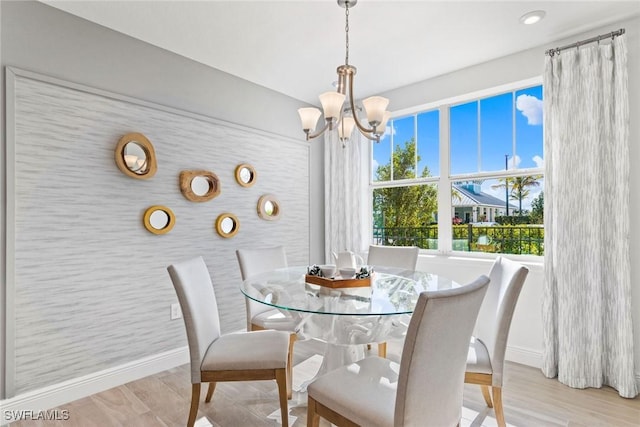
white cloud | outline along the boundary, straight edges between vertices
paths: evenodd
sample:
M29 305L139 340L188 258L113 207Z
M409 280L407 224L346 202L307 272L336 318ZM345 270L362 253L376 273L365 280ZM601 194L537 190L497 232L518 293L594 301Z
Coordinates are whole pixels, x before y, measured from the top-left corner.
M514 169L518 168L518 167L521 162L521 158L517 155L508 159L508 169Z
M486 180L482 183L481 188L482 192L488 194L501 200L505 199L505 188L493 188L491 187L499 182L496 180Z
M544 168L544 159L537 155L532 158L538 168Z
M372 170L375 175L376 170L377 171L379 164L376 159L373 159L372 162Z
M531 95L523 94L518 96L516 100L516 107L528 120L528 125L539 125L542 123L543 109L543 101Z
M383 134L381 135L380 140L382 140L391 135L395 135L396 132L394 127L387 125Z

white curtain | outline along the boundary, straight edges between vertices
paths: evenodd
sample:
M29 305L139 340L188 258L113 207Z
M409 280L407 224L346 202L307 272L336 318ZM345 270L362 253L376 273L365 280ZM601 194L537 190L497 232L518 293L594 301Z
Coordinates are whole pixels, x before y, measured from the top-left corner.
M562 51L559 55L546 57L544 78L545 194L545 280L543 298L543 320L544 350L542 371L548 377L557 377L560 382L576 388L611 386L623 397L632 398L638 394L634 376L629 243L629 170L627 61L625 38L621 36L609 42Z
M366 159L368 152L368 141L354 129L354 134L344 147L337 137L337 132L326 132L325 137L325 254L327 263L332 261L332 252L352 251L361 254L365 248L365 237L368 226L366 203L367 198Z

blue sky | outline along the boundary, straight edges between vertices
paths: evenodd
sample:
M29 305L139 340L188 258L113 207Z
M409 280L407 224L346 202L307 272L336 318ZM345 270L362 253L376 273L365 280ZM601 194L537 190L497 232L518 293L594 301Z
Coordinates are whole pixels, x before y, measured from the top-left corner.
M452 106L450 110L451 162L451 173L455 175L479 172L501 171L505 169L505 154L509 169L543 167L542 108L542 85L529 88ZM380 144L373 144L374 167L372 176L375 181L375 165L388 163L391 156L391 133L393 133L393 144L402 146L414 136L417 128L418 152L421 158L418 164L418 176L424 167L428 167L432 177L440 174L438 147L439 137L439 112L435 110L393 120ZM483 191L493 194L490 185L483 185ZM537 195L542 187L531 191L531 200ZM494 194L499 198L504 199L504 192ZM478 127L478 116L481 123ZM515 145L513 135L515 131Z

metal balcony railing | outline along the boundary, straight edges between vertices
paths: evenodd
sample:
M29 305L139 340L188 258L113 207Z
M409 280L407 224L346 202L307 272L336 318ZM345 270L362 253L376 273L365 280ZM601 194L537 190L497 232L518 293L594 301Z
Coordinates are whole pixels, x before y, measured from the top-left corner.
M460 225L453 225L453 250L460 251L540 255L544 255L544 228L539 224L523 225L487 226L475 226L471 224L464 224ZM424 249L438 249L438 225L433 225L418 227L373 227L373 244L392 246L409 246L414 245Z

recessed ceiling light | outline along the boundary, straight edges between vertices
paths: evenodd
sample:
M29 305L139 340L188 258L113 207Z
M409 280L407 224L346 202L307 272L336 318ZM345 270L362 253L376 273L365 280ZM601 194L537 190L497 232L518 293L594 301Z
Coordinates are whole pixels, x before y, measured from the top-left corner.
M530 25L534 24L538 22L544 18L546 14L546 12L542 10L535 10L537 11L532 11L525 14L520 17L520 22L526 25Z

